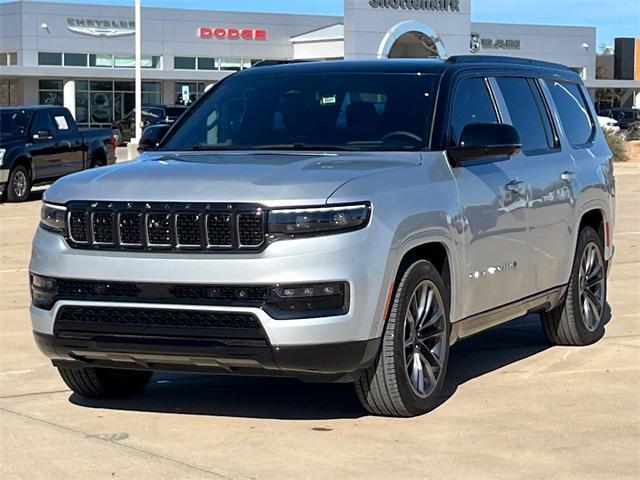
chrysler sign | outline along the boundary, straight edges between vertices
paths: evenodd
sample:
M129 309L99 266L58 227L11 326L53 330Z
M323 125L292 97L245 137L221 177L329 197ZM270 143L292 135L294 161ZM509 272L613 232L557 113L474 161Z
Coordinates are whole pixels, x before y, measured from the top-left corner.
M72 32L85 35L101 37L117 37L135 35L135 22L127 20L112 20L81 18L67 18L67 28Z
M460 12L460 0L369 0L369 4L371 8L397 9L423 11Z
M198 37L204 39L210 39L245 40L254 40L263 41L267 39L267 31L263 29L241 28L231 28L213 27L201 26L198 30Z

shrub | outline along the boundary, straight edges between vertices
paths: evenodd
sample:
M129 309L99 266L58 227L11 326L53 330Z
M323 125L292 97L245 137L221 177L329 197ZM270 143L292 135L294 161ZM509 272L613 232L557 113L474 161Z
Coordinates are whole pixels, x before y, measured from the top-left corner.
M636 122L629 127L627 135L627 140L640 140L640 122Z
M624 162L628 161L628 157L625 144L623 137L619 133L615 133L605 129L604 134L610 149L613 155L614 161L620 162Z

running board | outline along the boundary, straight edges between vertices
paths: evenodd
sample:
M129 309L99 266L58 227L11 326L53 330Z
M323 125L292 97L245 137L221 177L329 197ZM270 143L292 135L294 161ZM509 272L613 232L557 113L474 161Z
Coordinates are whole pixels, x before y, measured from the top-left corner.
M562 285L491 310L479 313L461 320L452 324L452 329L450 343L452 346L458 339L463 339L485 330L523 316L534 311L542 311L549 310L555 307L564 296L568 286Z

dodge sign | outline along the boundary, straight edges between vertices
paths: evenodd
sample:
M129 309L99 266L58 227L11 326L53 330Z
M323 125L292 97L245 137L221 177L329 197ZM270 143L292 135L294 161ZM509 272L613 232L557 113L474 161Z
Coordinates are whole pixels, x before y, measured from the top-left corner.
M267 31L263 29L239 28L226 28L201 26L198 30L198 37L205 39L221 39L234 40L238 39L245 40L267 40Z

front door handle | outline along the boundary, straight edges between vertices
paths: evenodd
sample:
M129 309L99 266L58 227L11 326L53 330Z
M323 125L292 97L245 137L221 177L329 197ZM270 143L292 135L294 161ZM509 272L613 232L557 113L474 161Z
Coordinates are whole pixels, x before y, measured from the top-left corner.
M564 171L560 176L561 179L566 182L570 182L574 180L575 178L575 173L572 171L566 170L568 171Z
M523 188L524 182L519 180L512 180L505 185L505 189L510 192L515 194L519 194L521 193Z

